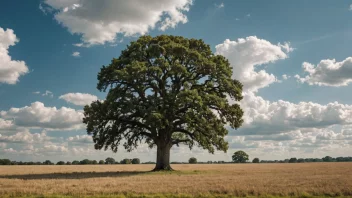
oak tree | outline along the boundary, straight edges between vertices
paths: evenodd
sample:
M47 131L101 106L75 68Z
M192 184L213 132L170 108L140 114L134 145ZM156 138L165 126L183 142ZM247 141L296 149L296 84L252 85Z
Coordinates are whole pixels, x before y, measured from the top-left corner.
M110 149L116 153L121 143L128 152L134 149L141 143L146 143L152 148L157 147L156 166L154 170L172 170L170 166L170 150L172 146L187 145L190 149L195 145L207 150L212 154L216 150L228 151L228 143L223 139L228 133L227 127L238 129L242 123L243 112L238 103L242 98L242 83L232 78L232 69L227 59L220 55L213 54L209 46L201 40L184 38L180 36L161 35L156 37L142 36L137 41L131 42L118 58L114 58L109 65L102 67L98 75L98 83L97 88L101 91L107 91L107 95L104 101L95 101L84 108L84 122L87 126L87 132L92 135L95 145L95 149Z
M235 152L232 157L232 161L236 163L246 163L247 160L248 162L249 158L248 154L243 151L240 150L240 151Z

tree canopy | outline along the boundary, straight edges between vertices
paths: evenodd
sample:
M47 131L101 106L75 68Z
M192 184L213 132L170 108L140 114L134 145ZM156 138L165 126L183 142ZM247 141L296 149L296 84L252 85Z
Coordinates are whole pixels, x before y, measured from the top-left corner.
M195 157L191 157L189 160L189 163L192 164L196 164L197 163L197 159Z
M252 161L252 163L260 163L260 162L259 158L254 158Z
M238 163L245 163L248 159L249 161L249 157L248 154L243 151L238 151L234 153L232 157L233 162Z
M137 41L131 42L118 58L114 58L108 66L103 66L98 75L98 83L97 88L101 91L108 91L105 101L95 101L84 108L84 122L87 126L87 132L92 135L96 149L110 149L116 153L121 143L127 151L133 151L140 143L146 143L152 148L157 146L157 161L155 170L167 170L171 169L169 164L170 150L173 145L179 146L181 144L187 145L190 149L195 145L207 150L212 154L216 150L228 151L228 143L223 139L228 133L226 126L238 129L243 122L242 118L243 112L238 103L242 98L242 83L232 78L232 69L227 59L220 55L214 55L209 46L201 40L195 39L189 39L178 36L161 35L156 37L142 36Z

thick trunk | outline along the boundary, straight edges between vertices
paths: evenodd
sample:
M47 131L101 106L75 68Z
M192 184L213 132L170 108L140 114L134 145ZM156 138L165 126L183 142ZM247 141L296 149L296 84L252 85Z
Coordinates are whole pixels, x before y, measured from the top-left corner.
M157 158L156 165L153 171L160 171L165 170L169 171L173 170L170 165L170 151L171 147L170 144L160 144L162 145L157 145Z

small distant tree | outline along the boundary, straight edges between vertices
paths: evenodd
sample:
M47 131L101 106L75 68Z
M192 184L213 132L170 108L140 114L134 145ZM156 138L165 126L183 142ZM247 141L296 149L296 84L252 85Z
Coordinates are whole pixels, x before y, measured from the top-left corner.
M99 163L100 164L105 164L104 160L100 160Z
M189 163L192 164L197 164L197 159L194 157L192 157L189 159Z
M333 160L333 158L329 156L327 156L321 159L325 162L332 162Z
M109 157L107 159L106 157L105 163L108 164L115 164L115 159L110 157Z
M80 162L76 160L75 159L72 163L72 165L76 165L80 164Z
M80 161L80 164L84 165L91 164L92 164L92 161L88 159L83 159L85 160Z
M47 160L42 163L45 165L53 165L53 163L49 160Z
M132 159L132 164L140 164L140 159L139 158L136 158Z
M254 158L252 161L252 163L260 163L260 162L259 158Z
M66 165L71 165L72 164L69 160L68 162L67 160Z
M243 151L238 151L234 153L232 157L232 161L236 163L244 163L249 160L249 158L248 154Z
M95 165L99 163L95 160L93 160L92 163L93 164Z
M61 161L57 162L57 165L65 165L65 162L64 161Z
M290 158L289 161L289 163L297 163L298 159L297 161L297 158Z
M131 160L126 158L120 161L122 162L119 163L124 164L131 164Z

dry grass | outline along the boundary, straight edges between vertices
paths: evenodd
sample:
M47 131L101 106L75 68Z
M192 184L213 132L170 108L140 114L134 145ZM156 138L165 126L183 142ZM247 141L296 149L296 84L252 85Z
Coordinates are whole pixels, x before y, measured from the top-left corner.
M172 165L177 171L170 173L148 172L155 165L109 165L59 166L0 166L0 196L41 195L64 195L77 196L88 195L135 194L184 194L193 195L208 194L243 196L303 196L307 195L322 196L352 196L352 163L305 163L303 164L241 164L207 165Z

